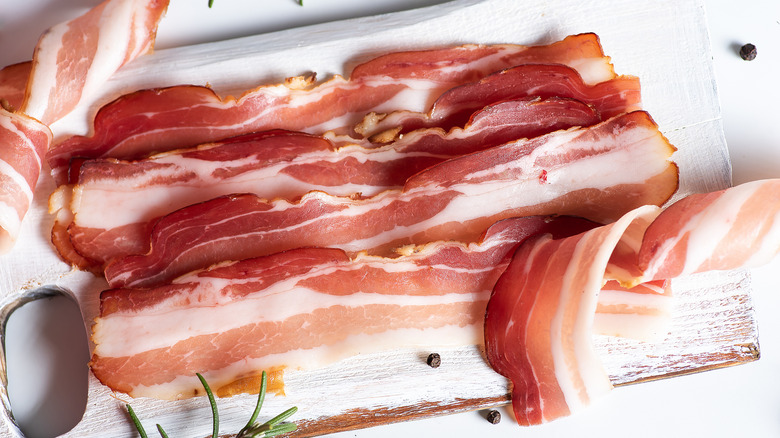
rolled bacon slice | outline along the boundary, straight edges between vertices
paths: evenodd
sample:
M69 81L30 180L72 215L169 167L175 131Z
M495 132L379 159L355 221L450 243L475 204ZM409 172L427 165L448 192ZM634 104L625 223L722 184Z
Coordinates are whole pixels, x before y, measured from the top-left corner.
M56 25L45 32L40 39L35 49L31 73L21 111L48 125L68 114L84 97L93 93L123 65L152 49L158 23L167 9L168 0L106 0L75 19Z
M572 237L556 240L544 235L520 247L506 270L497 283L488 305L485 321L485 346L488 359L494 370L510 379L512 383L512 405L516 420L521 425L541 424L570 414L611 389L611 384L592 345L593 321L598 304L598 297L612 252L624 231L637 216L654 216L658 214L658 207L646 206L629 213L616 222Z
M13 106L19 100L18 87L24 75L28 75L23 99L16 113L5 107L0 114L0 203L2 209L0 224L0 251L9 251L18 234L20 223L29 208L43 160L50 148L52 135L47 126L65 115L120 67L151 48L158 23L168 4L168 0L106 0L80 17L53 27L43 34L36 47L31 65L21 64L3 70L2 87L8 95L7 106Z
M179 210L156 221L150 238L120 235L112 246L90 247L88 238L82 242L85 256L112 262L104 270L111 287L139 287L166 281L191 270L203 268L223 260L239 260L305 246L339 247L352 254L365 250L372 254L385 255L398 246L440 240L473 241L495 221L516 216L557 214L581 216L598 222L610 222L638 205L664 203L677 188L677 168L668 159L674 150L646 112L635 112L614 118L592 127L559 131L530 140L521 140L440 163L410 178L402 190L389 190L367 199L340 198L313 191L296 202L263 200L253 195L237 195L219 198ZM92 218L96 227L105 227L112 219L110 214ZM71 235L75 245L80 236Z
M22 221L31 204L45 153L52 139L52 134L49 128L36 120L19 113L12 113L0 107L0 253L6 253L12 248L19 234Z
M96 377L111 388L135 396L175 399L198 395L196 372L202 373L217 392L235 381L271 369L317 368L355 354L407 348L481 344L483 315L491 289L518 244L533 234L550 233L558 238L590 229L596 224L577 218L526 217L504 220L490 227L479 243L437 242L407 249L402 257L390 258L362 255L350 258L341 249L303 248L235 263L225 263L211 269L187 274L170 283L151 289L113 289L101 293L101 313L93 329L94 354L90 365Z
M615 223L560 240L543 237L529 241L519 248L496 286L488 304L485 323L485 339L487 356L492 368L511 379L513 412L521 425L539 424L567 415L581 408L611 387L589 338L594 328L594 312L608 313L610 297L595 301L603 282L629 284L646 283L627 291L652 296L655 287L664 301L669 292L662 287L663 282L683 275L714 270L729 270L766 263L780 252L780 180L762 180L713 193L690 195L662 211L648 205L632 211ZM631 301L625 295L617 298L622 307Z
M389 130L396 133L405 133L415 129L437 126L446 129L466 124L474 111L491 103L532 96L545 98L557 96L573 98L593 106L601 116L605 119L624 113L640 109L641 103L639 78L622 76L592 85L586 84L577 71L564 65L525 64L513 67L490 75L476 82L456 87L442 94L433 105L430 111L424 113L406 110L380 115L373 113L368 115L354 130L365 136L372 136Z
M319 133L329 130L349 130L369 112L387 112L403 109L426 112L435 99L445 91L461 84L472 82L493 72L524 63L557 63L573 66L588 83L598 83L616 76L594 33L568 37L554 44L533 47L513 45L478 46L472 45L434 50L403 52L382 56L355 67L349 79L338 76L315 86L302 88L283 84L261 86L236 99L232 97L220 98L209 87L181 86L142 91L123 96L100 110L94 121L94 132L90 137L75 136L55 146L50 153L48 161L59 185L66 182L69 161L73 158L108 157L126 159L138 159L153 153L188 147L250 132L277 129Z
M466 129L455 129L446 133L440 129L427 129L414 132L391 144L380 147L371 144L338 146L321 137L288 131L274 131L245 135L213 144L162 154L143 160L130 162L110 159L89 160L81 164L78 183L73 189L64 185L50 200L50 210L58 216L54 229L53 241L64 260L83 269L93 269L98 263L87 262L73 250L68 234L90 236L91 245L101 245L98 240L106 237L105 245L111 245L117 233L137 235L149 232L152 220L193 204L233 193L252 193L262 198L295 200L312 190L321 190L335 196L374 196L384 190L402 188L406 180L419 171L450 158L489 148L519 138L532 137L558 129L595 124L600 120L591 107L574 100L554 98L543 100L537 99L502 102L480 111ZM81 219L99 215L110 205L126 213L114 219L113 230L83 226Z

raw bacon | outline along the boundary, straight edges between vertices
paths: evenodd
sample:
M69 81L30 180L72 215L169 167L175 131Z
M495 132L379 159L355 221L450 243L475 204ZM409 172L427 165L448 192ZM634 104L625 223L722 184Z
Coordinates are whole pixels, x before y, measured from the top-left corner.
M70 196L71 187L61 187L50 200L50 210L59 216L54 227L53 242L64 259L83 269L90 269L92 265L70 249L70 238L65 234L72 220L71 233L90 237L91 245L101 245L97 239L108 238L104 245L110 245L116 234L104 228L84 227L79 219L92 217L108 208L125 211L112 225L123 234L140 235L148 232L152 220L193 204L233 193L252 193L262 198L295 200L311 190L321 190L335 196L373 196L384 190L400 188L412 175L446 159L484 149L519 138L532 137L554 130L597 123L599 119L589 106L570 99L553 98L510 101L491 106L475 115L473 123L465 129L455 129L447 133L440 129L429 129L412 132L394 143L380 147L365 142L360 145L338 146L323 138L307 134L284 131L274 131L245 135L213 144L158 155L145 160L130 162L110 159L88 160L80 166L78 183Z
M48 127L35 120L20 113L12 113L0 107L0 253L8 252L12 247L19 233L22 220L32 203L34 190L37 183L43 158L52 138L52 134Z
M540 424L570 414L611 389L611 384L592 346L593 320L597 308L598 296L612 251L627 227L637 216L658 214L658 207L646 206L630 212L616 222L569 238L555 240L545 235L520 247L506 270L497 283L488 305L485 321L485 348L492 368L512 381L512 405L516 420L522 425Z
M0 102L5 101L9 108L4 108L12 112L20 107L23 101L27 82L30 74L32 62L24 62L8 66L0 70Z
M194 269L202 268L223 260L239 260L303 246L339 247L352 254L365 250L382 256L400 245L438 240L474 241L494 221L515 216L557 214L581 216L600 222L615 220L627 211L643 204L663 204L677 188L677 167L667 160L674 150L646 112L635 112L614 118L593 127L560 131L529 140L521 140L440 163L410 178L402 190L389 190L367 199L333 197L321 192L311 192L296 202L266 201L252 195L237 195L219 198L179 210L158 220L149 239L130 240L130 236L120 236L110 247L89 247L90 241L71 235L73 242L82 254L95 260L112 261L106 268L105 275L112 287L135 287L163 282ZM97 228L111 226L111 215L88 218L94 222L83 225Z
M124 96L101 109L94 119L94 133L88 137L75 136L54 147L47 159L59 185L66 182L68 162L75 157L87 158L108 157L127 159L138 159L154 153L192 146L250 132L277 129L320 133L328 130L349 129L370 112L388 112L401 109L426 112L435 99L445 91L461 84L472 82L496 71L524 63L557 63L571 65L581 74L587 83L598 83L616 76L595 35L585 34L569 37L552 45L533 47L510 45L482 46L472 45L435 50L396 53L380 57L355 67L349 80L337 76L321 84L308 88L289 87L283 84L262 86L248 92L237 99L230 97L222 99L207 87L183 86L141 91Z
M155 37L157 25L168 6L168 0L106 0L76 19L56 25L43 34L35 49L31 74L21 111L48 125L68 114L84 97L94 92L122 65L151 50Z
M370 114L354 130L365 136L372 136L388 130L403 133L426 127L439 127L447 129L457 126L464 126L475 111L491 103L532 96L545 98L557 96L573 98L590 105L605 119L627 112L640 109L641 102L639 78L622 76L593 85L586 85L575 69L562 65L549 65L527 64L510 68L490 75L476 82L456 87L442 94L436 101L429 112L425 113L403 110L384 115Z
M618 298L623 316L634 311L642 318L652 315L645 310L662 309L669 292L663 288L664 282L683 275L713 270L729 270L766 263L780 252L780 180L766 180L748 183L718 192L692 195L675 203L662 212L657 207L645 206L630 212L615 223L560 240L543 237L528 242L519 248L509 266L497 283L488 305L485 323L485 340L488 360L496 371L511 378L513 409L520 425L537 424L570 414L609 388L610 384L593 350L589 336L593 332L595 312L609 313L609 297L596 307L595 298L604 281L628 285L645 282L629 290L618 286L620 293L636 293L638 308L628 309L623 306L632 301L624 295ZM648 304L645 298L653 296L661 298ZM603 320L600 314L595 321Z
M558 238L591 229L595 224L576 218L524 217L502 221L490 227L479 243L437 242L406 249L402 257L388 258L360 255L352 259L339 249L304 248L234 263L228 263L181 277L171 283L147 290L115 289L101 293L101 313L93 329L94 353L91 364L95 376L112 389L134 395L176 400L198 394L196 372L202 373L217 391L235 380L269 369L316 368L357 353L406 348L481 344L482 322L489 293L517 245L529 236L547 232Z

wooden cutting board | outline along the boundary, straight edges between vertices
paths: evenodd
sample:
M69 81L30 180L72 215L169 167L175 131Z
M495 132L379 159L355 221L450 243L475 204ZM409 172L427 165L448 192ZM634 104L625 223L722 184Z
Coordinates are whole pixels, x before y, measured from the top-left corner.
M730 168L721 122L702 1L667 0L637 3L631 0L578 1L574 0L461 0L430 8L321 25L228 41L159 51L136 61L118 73L93 101L52 127L57 136L86 133L94 110L119 95L136 89L185 83L210 85L221 94L238 94L263 83L279 81L285 77L316 71L319 79L349 72L356 63L386 52L467 43L503 43L540 44L553 42L573 33L597 32L618 73L641 77L644 105L679 152L673 155L681 170L680 195L723 188L730 184ZM434 370L424 363L429 350L408 350L356 356L317 371L287 371L285 396L269 397L264 411L275 413L296 404L297 436L308 436L493 406L509 402L508 381L488 368L479 346L443 350L431 345L443 356L443 366ZM676 296L672 332L663 342L645 343L609 337L593 338L615 385L641 382L756 360L758 356L757 330L753 317L748 274L743 271L683 278L673 286ZM68 289L80 304L87 327L98 312L97 294L107 286L103 280L72 270L58 259L47 240L53 219L46 212L47 197L55 187L45 174L39 183L34 207L25 220L19 243L13 252L0 258L0 293L4 303L3 316L37 286L54 284ZM90 375L89 401L83 420L67 437L137 437L123 410L127 396L113 394ZM139 417L164 424L172 437L192 430L194 418L207 418L197 430L209 430L206 399L176 401L132 400ZM254 405L254 395L219 400L223 431L239 431ZM6 420L0 427L0 437L17 433L6 407Z

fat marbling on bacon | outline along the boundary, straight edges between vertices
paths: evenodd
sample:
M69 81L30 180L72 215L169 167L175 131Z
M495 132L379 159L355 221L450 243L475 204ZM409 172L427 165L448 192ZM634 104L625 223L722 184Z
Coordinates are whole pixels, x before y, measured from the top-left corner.
M59 185L68 181L67 170L71 159L104 157L136 159L155 153L200 144L255 131L281 129L319 133L329 130L349 130L369 112L388 112L396 110L426 111L443 92L459 85L475 81L496 71L525 63L555 63L569 65L577 71L588 85L612 79L616 76L608 57L604 56L597 35L583 34L568 37L561 41L545 46L494 45L490 46L472 45L451 48L391 53L356 66L348 79L338 76L315 86L305 88L289 87L284 84L261 86L236 99L232 97L220 98L211 88L191 85L139 91L122 97L102 108L95 117L93 132L90 136L75 136L53 147L47 160Z
M131 395L170 399L191 397L200 385L194 373L201 372L217 391L236 380L271 369L317 368L358 353L408 348L471 345L481 343L483 319L489 293L517 245L532 234L549 233L558 238L590 229L597 224L578 218L523 217L501 221L491 226L478 243L436 242L405 249L403 257L386 258L361 254L351 259L343 250L323 248L301 248L253 259L218 265L208 270L194 272L152 289L113 289L101 293L101 312L93 329L94 353L90 366L96 377L111 388Z
M593 349L591 338L599 291L606 280L630 286L641 282L656 288L659 281L711 270L729 270L766 263L780 252L780 180L766 180L748 183L714 193L692 195L675 203L662 212L654 206L639 207L616 222L578 235L558 240L542 237L528 241L518 249L508 267L497 283L488 305L485 322L485 341L488 360L493 368L511 380L513 410L519 423L526 425L543 423L574 412L611 388L608 377Z
M78 183L75 187L61 186L50 200L50 210L59 216L53 228L52 240L64 260L83 269L99 268L105 260L87 261L91 251L81 243L88 242L88 246L112 245L118 236L147 234L155 219L192 204L235 193L252 193L262 198L296 200L311 190L321 190L333 196L373 196L385 190L401 188L409 177L446 159L482 150L520 138L533 137L556 130L596 124L600 119L590 106L571 99L552 98L543 100L536 98L501 102L479 111L465 129L456 128L448 132L438 128L415 131L392 143L380 146L365 142L349 145L334 143L322 137L297 132L273 131L244 135L212 144L162 154L138 161L99 159L89 160L80 165ZM126 212L107 228L84 227L82 219L88 221L107 209Z
M384 255L394 247L437 240L472 241L497 220L515 216L558 214L576 215L600 222L612 221L639 205L664 203L677 188L677 166L668 160L674 150L647 113L638 111L613 118L592 127L559 131L529 140L520 140L443 162L413 176L401 190L388 190L370 198L358 199L331 196L322 192L310 192L294 203L283 200L266 201L253 195L234 195L215 199L181 209L157 220L148 239L128 241L128 235L117 239L115 245L97 248L90 252L110 262L104 272L112 287L135 287L163 282L194 269L203 268L223 260L239 260L303 246L339 247L352 254L362 251ZM102 227L111 219L111 215L91 218ZM121 245L125 245L123 253L116 250Z
M32 63L8 67L2 71L3 93L8 93L7 102L20 105L15 114L4 108L0 116L0 148L2 156L0 163L0 203L3 207L0 235L0 250L9 251L18 236L20 222L29 208L43 161L50 148L52 136L47 126L69 113L86 95L91 93L122 65L149 50L153 42L157 24L167 7L167 0L107 0L79 17L54 26L42 35L34 51ZM25 73L29 74L21 103L17 90ZM31 134L26 138L21 138L20 134ZM30 154L30 150L35 152L35 159Z

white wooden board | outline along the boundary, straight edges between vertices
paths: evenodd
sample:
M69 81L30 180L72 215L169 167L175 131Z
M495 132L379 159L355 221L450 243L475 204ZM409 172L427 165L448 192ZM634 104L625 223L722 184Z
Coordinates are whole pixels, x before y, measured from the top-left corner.
M266 82L277 82L288 76L315 71L322 80L333 74L348 74L353 65L383 52L467 43L545 44L575 33L596 32L618 72L641 77L644 105L678 150L674 157L681 170L680 196L693 192L716 190L730 185L730 168L720 118L702 1L661 0L656 2L551 0L463 0L424 9L321 25L217 43L163 50L134 62L116 75L93 102L52 127L58 136L86 132L91 114L102 104L135 89L184 83L209 84L221 94L236 94ZM448 350L437 349L445 359L442 367L434 370L423 364L427 351L399 351L353 357L319 371L285 373L286 396L268 398L266 412L279 412L287 406L298 405L299 435L304 436L491 406L508 402L508 383L488 367L477 346ZM678 282L673 332L664 342L648 344L603 337L594 339L615 384L626 384L744 362L758 358L758 343L749 292L749 280L743 271L724 274L709 274ZM82 272L74 272L57 258L47 240L53 219L46 213L47 196L54 189L50 178L42 176L34 207L25 221L19 243L11 254L0 257L0 289L6 308L37 286L54 283L70 290L81 305L87 327L98 313L97 295L105 286L104 281ZM90 376L89 400L84 419L67 437L130 437L136 435L125 414L123 402ZM164 424L171 436L191 435L193 430L209 431L208 403L204 398L174 402L135 399L132 403L141 418ZM252 395L219 400L223 431L238 431L255 403ZM15 436L19 434L7 412L0 436Z

